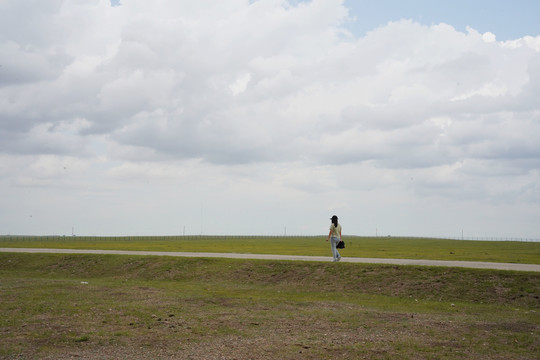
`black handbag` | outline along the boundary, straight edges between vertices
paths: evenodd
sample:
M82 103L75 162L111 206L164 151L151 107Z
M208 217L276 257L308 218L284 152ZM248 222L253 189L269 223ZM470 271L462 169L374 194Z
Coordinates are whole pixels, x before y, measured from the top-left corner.
M336 246L336 248L340 249L344 249L345 248L345 244L343 240L340 240Z

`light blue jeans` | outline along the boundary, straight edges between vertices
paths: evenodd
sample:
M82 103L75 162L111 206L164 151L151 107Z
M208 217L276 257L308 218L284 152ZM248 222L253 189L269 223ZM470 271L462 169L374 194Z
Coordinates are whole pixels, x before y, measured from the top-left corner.
M333 236L332 236L330 240L331 244L332 253L333 257L333 261L339 261L341 257L336 247L340 240L339 237Z

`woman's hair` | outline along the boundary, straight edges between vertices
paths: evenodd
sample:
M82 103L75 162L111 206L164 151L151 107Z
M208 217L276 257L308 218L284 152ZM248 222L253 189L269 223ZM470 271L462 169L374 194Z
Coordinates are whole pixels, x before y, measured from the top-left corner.
M335 227L339 226L338 225L338 217L335 215L333 215L331 219L331 220Z

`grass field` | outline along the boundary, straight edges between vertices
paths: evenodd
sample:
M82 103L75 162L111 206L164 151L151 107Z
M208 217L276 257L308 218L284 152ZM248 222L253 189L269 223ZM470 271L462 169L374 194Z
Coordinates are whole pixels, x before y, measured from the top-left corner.
M22 247L86 249L168 251L227 252L294 255L330 256L330 247L323 236L301 237L224 236L188 236L122 237L28 237L0 236L0 247ZM498 262L540 264L540 242L488 241L453 240L421 238L373 237L344 237L346 246L341 255L351 257L394 258L439 260L456 260Z
M540 359L540 274L536 273L449 268L332 263L135 256L35 254L0 253L0 359L305 359Z

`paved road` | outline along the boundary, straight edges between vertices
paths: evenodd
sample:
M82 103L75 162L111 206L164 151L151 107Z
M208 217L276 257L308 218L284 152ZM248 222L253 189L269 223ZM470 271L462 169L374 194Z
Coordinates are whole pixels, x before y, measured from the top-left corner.
M281 260L300 261L331 261L331 257L319 256L270 255L264 254L224 253L190 252L174 252L140 251L106 250L53 249L34 248L0 248L0 252L35 253L85 254L138 255L163 256L188 257L212 257L242 259ZM484 262L458 261L424 260L402 259L364 258L342 257L341 262L383 264L436 266L487 269L540 272L540 265L528 264L500 263Z

